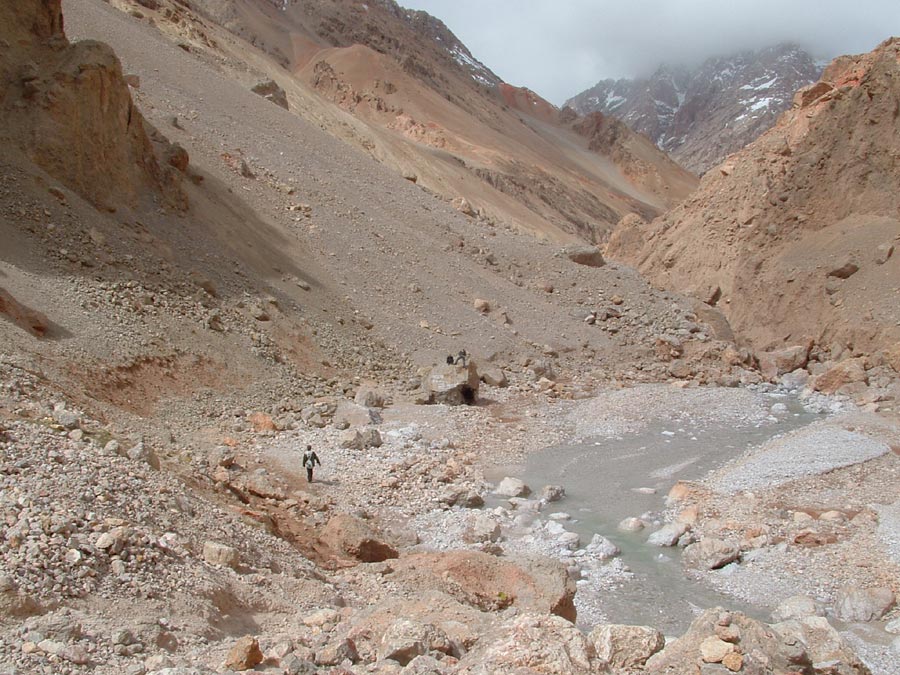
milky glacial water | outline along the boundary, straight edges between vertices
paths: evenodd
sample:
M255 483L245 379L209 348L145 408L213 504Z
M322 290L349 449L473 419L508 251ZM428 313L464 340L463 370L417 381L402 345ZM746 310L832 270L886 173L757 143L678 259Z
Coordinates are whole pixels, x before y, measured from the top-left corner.
M635 575L630 580L598 594L579 588L579 624L587 628L598 615L611 622L653 626L670 635L681 634L698 612L710 607L721 606L764 618L772 608L749 607L722 595L683 575L679 549L650 546L645 541L654 527L633 534L619 531L616 525L626 517L659 514L665 507L665 495L678 480L696 480L753 447L772 438L820 419L821 415L806 412L798 402L782 397L771 397L771 403L783 403L787 409L763 421L757 420L718 426L708 420L694 424L688 418L677 423L651 422L639 432L574 444L553 446L529 456L524 466L500 468L490 476L517 475L536 491L546 484L562 485L567 493L564 501L549 505L544 514L562 510L573 517L564 526L580 534L584 546L596 532L608 538L622 550L621 559ZM728 574L727 568L713 574Z

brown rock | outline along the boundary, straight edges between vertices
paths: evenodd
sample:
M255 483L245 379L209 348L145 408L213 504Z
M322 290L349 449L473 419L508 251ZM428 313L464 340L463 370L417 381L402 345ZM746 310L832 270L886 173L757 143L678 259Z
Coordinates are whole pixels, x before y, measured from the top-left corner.
M237 568L239 561L239 555L237 550L229 546L214 542L208 541L203 544L203 556L207 563L233 568Z
M800 546L812 548L833 544L837 542L837 537L830 533L823 533L810 529L804 529L797 533L793 539L794 543Z
M737 644L740 640L741 635L739 627L730 623L727 625L717 625L715 628L715 634L720 640L734 644Z
M650 627L609 624L604 624L594 628L589 635L589 640L593 645L598 658L611 668L628 670L643 668L649 658L664 648L665 644L665 639L662 633Z
M570 260L577 264L592 267L601 267L605 265L605 261L601 252L596 246L574 246L563 249L562 253Z
M384 392L372 386L364 385L359 388L354 398L354 402L361 406L371 408L383 408L386 404L387 397Z
M788 347L780 350L760 353L758 357L761 373L768 379L773 380L785 374L806 366L808 359L811 344Z
M807 107L825 95L834 90L833 84L825 81L821 81L808 86L800 90L795 97L795 104L802 108Z
M494 366L489 366L487 367L483 367L479 370L481 382L482 381L490 386L498 387L502 388L508 386L508 380L506 375L501 368Z
M733 652L728 654L722 659L721 663L732 672L739 672L743 666L743 655Z
M847 279L857 272L860 268L857 264L848 261L838 267L834 268L828 272L827 276L842 279Z
M315 657L317 665L330 666L337 666L347 660L354 664L360 659L353 639L343 638L330 643L316 653Z
M666 673L670 675L697 675L698 663L721 664L729 654L741 652L744 656L743 668L747 673L751 654L765 655L765 667L758 672L791 673L812 673L812 663L801 641L791 640L789 645L768 626L737 612L729 613L729 625L735 625L741 632L740 650L733 644L714 637L715 629L719 622L721 610L715 608L706 611L694 620L686 633L678 639L669 642L663 650L648 660L646 671L652 673Z
M697 569L709 570L718 569L738 559L740 555L740 550L738 546L715 538L705 538L701 542L690 545L686 548L683 555L683 561L686 566Z
M700 644L699 649L702 660L707 663L721 663L725 657L735 651L735 645L721 640L717 637L711 636L703 640Z
M471 404L476 402L480 380L475 364L470 361L467 366L446 364L432 368L425 380L423 386L426 397L430 403L454 405Z
M523 611L550 612L574 622L576 615L574 601L575 585L562 564L549 558L527 557L517 559L516 563L477 551L453 551L445 553L424 553L405 556L393 564L395 571L393 577L398 583L403 582L420 589L438 589L466 604L487 611L497 611L512 605Z
M0 41L16 45L15 49L5 49L2 56L4 73L9 74L27 63L34 66L33 76L23 83L25 105L5 105L4 125L14 143L45 171L96 206L107 209L116 204L137 205L138 196L148 186L170 203L185 206L187 197L159 164L142 116L133 102L119 61L109 46L93 40L83 40L70 44L64 34L60 0L28 1L0 5Z
M378 562L399 557L396 549L385 541L380 535L365 522L348 514L339 514L331 518L318 539L333 550L338 551L358 560L367 563Z
M253 668L264 660L257 638L250 636L245 636L238 640L229 652L223 667L239 671L244 671Z
M867 622L879 619L894 605L895 599L892 589L884 587L863 589L855 587L845 587L840 589L835 599L835 616L841 620L849 622L856 621Z
M43 314L20 303L4 289L0 288L0 315L5 316L15 324L24 330L38 337L43 337L49 328L49 320Z
M258 433L277 431L277 427L271 416L261 412L257 412L250 415L248 419L254 431Z
M843 386L854 383L867 383L868 379L865 368L865 360L861 358L845 360L813 379L812 384L813 388L827 394L834 394Z
M591 675L598 672L592 665L591 648L586 637L573 625L559 617L527 613L513 617L488 633L461 659L457 672L470 674L511 675Z
M270 79L258 83L252 87L252 91L286 110L290 109L285 91L274 81Z
M670 490L667 496L667 501L672 502L678 502L690 498L696 494L696 489L694 485L683 481L677 481Z

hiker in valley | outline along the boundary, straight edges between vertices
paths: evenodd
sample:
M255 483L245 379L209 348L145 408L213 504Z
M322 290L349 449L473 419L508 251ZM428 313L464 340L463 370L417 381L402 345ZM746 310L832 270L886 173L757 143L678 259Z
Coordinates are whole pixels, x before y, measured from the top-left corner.
M321 462L315 451L313 451L311 445L307 445L304 453L302 457L302 464L306 469L308 482L313 482L313 470L315 465L317 464L321 466Z

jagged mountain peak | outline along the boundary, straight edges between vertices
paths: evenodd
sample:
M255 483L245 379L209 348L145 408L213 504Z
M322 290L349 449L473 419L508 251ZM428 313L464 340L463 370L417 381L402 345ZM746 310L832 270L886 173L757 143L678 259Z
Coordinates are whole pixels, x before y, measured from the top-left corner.
M789 107L794 91L818 79L821 68L807 52L796 44L784 43L758 50L745 50L731 55L711 57L696 67L663 64L649 78L605 80L566 102L581 114L597 111L617 116L636 131L645 134L689 169L701 173L753 140L773 125L779 114Z

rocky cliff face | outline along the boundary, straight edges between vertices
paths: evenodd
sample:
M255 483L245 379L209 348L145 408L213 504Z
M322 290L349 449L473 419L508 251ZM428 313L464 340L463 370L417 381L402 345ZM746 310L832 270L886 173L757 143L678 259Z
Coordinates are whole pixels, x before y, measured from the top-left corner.
M790 106L794 91L817 80L820 70L808 53L793 45L782 45L757 52L745 52L733 56L709 59L696 69L662 66L652 77L644 79L605 80L569 100L566 104L580 113L600 112L612 115L624 121L634 130L646 135L690 170L701 173L753 140L773 125L778 115Z
M181 204L184 199L179 189L176 166L186 168L187 156L153 131L149 136L141 115L134 106L118 60L110 48L100 42L84 41L71 45L64 34L60 0L46 0L41 3L6 3L0 10L0 38L4 47L0 49L0 106L4 119L0 140L19 148L35 163L96 205L108 207L116 203L132 204L138 199L141 186L152 186L170 202Z
M708 302L722 307L738 332L759 347L811 338L835 352L856 351L871 353L888 348L900 338L900 307L896 297L900 273L893 251L900 241L900 170L897 159L900 152L900 40L892 38L867 55L837 58L826 70L821 81L800 91L775 127L725 163L706 174L694 196L648 226L632 220L622 223L610 242L609 255L635 264L657 283L691 291Z

